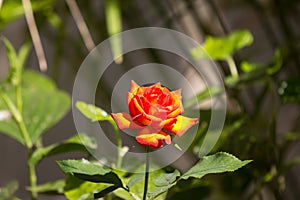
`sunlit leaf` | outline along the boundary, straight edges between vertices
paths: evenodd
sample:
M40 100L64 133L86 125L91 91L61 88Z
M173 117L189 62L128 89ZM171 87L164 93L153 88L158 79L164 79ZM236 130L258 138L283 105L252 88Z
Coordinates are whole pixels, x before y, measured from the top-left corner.
M18 63L17 65L18 56L16 51L8 39L4 38L2 38L3 41L7 50L7 56L10 63L11 71L11 73L16 73L17 68L16 70Z
M241 62L240 66L243 71L247 73L255 70L261 67L263 67L259 64L250 63L245 61L244 61L242 62Z
M70 98L68 94L56 88L54 82L46 76L36 72L30 71L24 71L22 78L22 88L23 110L23 116L26 127L30 135L31 139L33 143L37 141L42 134L54 125L66 114L70 107ZM24 139L17 124L14 119L8 119L10 120L0 121L0 132L10 136L23 144L24 144ZM15 99L15 89L10 87L9 90L5 91L9 97L13 100ZM0 104L0 110L8 110L7 106L1 99Z
M67 160L57 161L58 164L62 170L66 173L74 174L77 173L91 175L104 175L112 171L111 169L102 166L91 162L85 159L80 159L82 160Z
M95 192L95 197L99 197L103 195L105 195L119 188L122 188L126 190L128 189L124 187L122 182L118 175L119 174L114 173L111 169L94 163L92 163L84 159L81 160L68 160L58 161L58 163L60 167L65 173L69 173L81 180L96 183L100 183L109 184L108 186L103 189L99 191Z
M270 75L272 75L276 73L281 69L283 62L283 58L282 51L280 50L276 50L276 51L273 58L271 63L268 65L267 69L267 73Z
M107 120L111 121L112 120L110 115L109 115L102 109L91 104L88 104L84 102L78 101L77 103L76 101L76 106L81 112L84 115L89 119L93 121L100 121Z
M78 134L67 140L60 143L50 145L50 146L40 148L35 151L29 159L29 163L33 164L33 165L38 163L39 161L45 157L51 156L68 152L72 152L79 151L83 152L88 153L89 149L96 149L97 145L95 141L91 138L84 134Z
M1 29L5 26L13 21L18 19L22 17L24 14L24 9L22 3L22 1L16 0L4 0L3 4L1 8L0 17L0 29ZM44 1L36 0L31 0L31 2L32 8L34 12L37 11L43 10L51 7L57 0L42 0Z
M209 174L216 173L231 172L236 170L242 167L251 162L251 160L248 160L242 161L232 155L229 154L224 152L220 152L213 155L207 156L204 157L200 159L200 161L189 170L180 177L180 179L187 179L192 177L195 178L201 178L206 175Z
M176 184L174 183L172 184L160 187L157 188L148 192L147 196L151 198L151 199L154 198L155 198L162 194L166 192L172 187Z
M18 187L18 182L14 181L10 182L3 187L0 187L0 200L5 200L9 199L13 200L17 200L18 198L14 196L14 193L17 191Z
M172 187L174 183L170 184L167 183L172 182L173 181L177 174L177 170L173 173L167 173L162 170L158 170L150 173L150 176L148 184L148 192L147 196L151 199L155 198L157 200L161 200L165 199L167 192L168 189L164 190L163 188L165 188L165 184L167 184L170 188ZM127 183L127 185L129 188L129 192L123 191L122 192L116 191L115 193L118 195L122 195L126 196L126 194L131 196L131 199L142 199L143 195L144 175L145 177L144 173L139 173L132 176ZM160 184L164 186L158 186L156 185L161 185Z
M82 180L79 179L73 176L69 175L66 180L66 184L64 188L64 193L66 197L70 200L93 200L94 198L94 193L97 193L102 190L106 188L107 186L103 184L95 183Z
M46 16L48 21L54 28L59 29L62 25L63 24L62 20L59 15L55 13L52 9L48 9L45 13Z
M221 37L217 37L207 36L205 41L204 44L197 48L193 49L192 49L191 53L192 55L195 59L202 58L214 59L221 60L225 60L229 57L233 55L236 51L244 47L251 45L253 41L253 38L250 32L246 30L239 30L241 31L236 31L227 36Z
M169 185L173 184L178 176L180 176L180 172L177 170L176 170L172 173L164 173L157 177L152 180L155 186L156 186L160 187Z
M99 183L107 183L112 184L116 186L123 187L122 181L121 180L116 173L115 173L110 169L106 167L93 163L92 163L87 160L83 159L81 160L69 160L57 161L60 167L65 173L69 173L83 180Z
M161 174L157 176L152 178L152 181L155 186L156 187L152 189L148 192L147 196L151 198L155 198L160 195L167 192L169 189L175 185L176 185L176 180L180 175L179 171L177 170L176 170L172 173L161 173Z
M24 64L27 58L30 48L31 47L29 43L24 43L20 48L19 52L16 52L16 51L8 39L4 38L3 37L3 41L6 47L7 51L7 55L10 65L9 77L8 78L9 83L13 84L15 86L19 84L21 80L21 74L23 70Z

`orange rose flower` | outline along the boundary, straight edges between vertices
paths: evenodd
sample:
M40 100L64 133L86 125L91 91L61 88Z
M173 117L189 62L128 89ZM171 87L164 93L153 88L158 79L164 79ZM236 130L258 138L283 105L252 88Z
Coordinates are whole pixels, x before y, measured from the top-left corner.
M142 145L157 148L162 147L164 143L169 144L171 143L171 138L170 133L179 136L183 135L189 128L198 123L198 119L185 117L180 114L184 111L182 104L181 97L181 90L171 91L168 88L164 87L159 83L149 86L141 87L131 80L131 87L127 98L129 113L124 112L120 113L112 113L111 115L120 129L137 129L139 130L136 137L137 142Z

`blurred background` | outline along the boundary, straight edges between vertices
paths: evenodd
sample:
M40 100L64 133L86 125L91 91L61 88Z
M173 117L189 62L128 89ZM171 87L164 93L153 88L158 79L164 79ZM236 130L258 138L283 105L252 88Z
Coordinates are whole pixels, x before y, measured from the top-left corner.
M67 0L63 1L53 0L32 0L31 2L38 31L47 63L47 69L42 72L52 78L59 88L71 94L74 80L78 69L90 50L114 33L108 24L121 23L121 31L142 27L163 27L179 31L191 37L200 43L204 42L207 35L222 37L236 30L249 30L254 38L253 44L237 52L234 56L234 60L239 69L241 62L260 63L266 65L273 62L273 54L279 49L282 53L281 69L273 75L260 75L253 80L241 81L233 86L226 86L228 106L227 116L224 130L218 144L213 151L225 151L233 154L242 159L253 159L250 165L232 174L212 175L205 177L201 183L186 183L190 188L181 185L182 192L174 194L170 192L169 199L260 199L272 200L277 199L297 200L300 195L299 155L300 113L300 25L300 1L296 0L184 0L152 0L146 1L130 0L118 2L121 21L107 20L106 5L109 0ZM103 82L99 89L97 104L109 112L111 95L109 92L122 73L129 70L135 66L151 62L155 62L171 66L182 66L182 71L188 75L189 71L184 69L187 64L181 59L169 53L151 50L134 52L124 56L122 64L113 63L106 72L111 82ZM19 181L20 189L15 194L22 199L29 199L29 195L25 188L28 184L28 178L26 164L26 153L23 146L5 135L0 134L0 187L12 180ZM17 50L24 41L32 40L28 24L25 19L21 0L0 0L0 24L1 36L8 38ZM64 177L55 160L66 158L81 158L81 154L72 153L64 156L55 156L44 160L37 166L38 184ZM45 145L60 141L76 134L71 113L68 113L56 126L47 131L43 139ZM9 65L4 44L0 42L0 80L8 75ZM41 59L32 48L25 66L29 69L40 71ZM215 61L225 78L230 74L226 61ZM291 84L291 92L282 98L280 90L283 82ZM66 199L60 196L49 197L45 195L39 199ZM117 71L120 65L122 70Z

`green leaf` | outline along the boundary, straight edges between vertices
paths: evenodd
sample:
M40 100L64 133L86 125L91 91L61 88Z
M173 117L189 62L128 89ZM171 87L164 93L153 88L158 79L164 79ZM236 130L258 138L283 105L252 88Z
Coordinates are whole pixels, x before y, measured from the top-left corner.
M64 179L60 179L52 182L48 182L44 184L39 185L34 188L34 190L35 191L38 193L53 194L63 194L65 185L65 181ZM31 191L33 190L29 187L28 189Z
M48 21L51 25L52 26L57 29L60 29L58 28L62 27L63 23L62 20L59 15L54 12L53 9L52 7L52 9L48 9L45 11L45 15L46 15Z
M76 101L76 106L83 114L84 115L89 119L93 121L102 121L106 120L110 121L112 120L111 116L107 114L104 110L91 104L88 104L84 102L78 101L77 103Z
M165 186L156 186L156 184L160 185L158 184L164 185L169 183L176 175L178 171L173 173L166 173L162 170L158 170L150 173L150 175L148 185L148 197L152 198L161 199L165 199L167 190ZM137 173L139 174L135 174L128 180L127 185L129 188L129 192L123 191L116 191L115 194L121 197L129 194L131 197L131 199L142 199L143 195L144 175L144 173ZM170 189L171 187L176 184L174 183L168 185Z
M3 187L0 188L0 200L5 200L9 199L13 200L17 200L18 198L15 197L14 194L17 190L18 188L18 182L14 181L12 181L10 182Z
M260 64L256 64L247 62L246 61L242 61L240 65L241 69L245 72L248 73L246 72L250 72L262 67Z
M130 188L143 180L145 176L143 173L138 173L140 174L136 174L132 176L126 185Z
M35 143L40 137L46 131L54 125L66 114L70 107L70 98L68 94L62 91L57 89L53 81L44 75L36 72L30 71L24 71L22 78L22 88L23 110L23 118L27 129L30 135L32 142ZM13 118L9 119L4 121L0 121L0 132L1 132L15 139L24 145L24 139L16 122ZM6 91L5 89L6 94L13 100L15 99L15 89L10 87ZM8 110L7 105L2 101L0 101L0 110Z
M299 103L300 101L300 78L293 78L281 82L281 83L278 89L278 93L283 104L284 103Z
M115 195L120 198L122 199L131 200L140 200L142 199L133 193L129 191L127 191L123 189L119 189L121 188L118 189L113 192L114 194Z
M180 174L178 170L176 170L172 173L163 173L160 175L152 179L153 184L157 187L156 188L149 191L147 195L147 196L151 198L151 199L156 197L168 191L169 189L175 185L176 185L176 182L175 182L178 176L180 176Z
M23 69L24 64L28 55L30 48L31 47L29 43L24 43L21 47L18 53L16 51L8 39L4 38L3 37L3 41L5 45L7 50L7 54L10 65L10 70L8 80L12 85L17 86L21 81L21 76Z
M95 192L95 197L99 197L107 194L119 188L124 188L122 189L126 190L128 189L124 187L122 182L118 175L118 174L115 173L110 169L88 161L84 159L80 160L70 160L58 161L58 163L60 167L65 173L69 173L71 174L82 181L82 183L85 181L89 182L111 184L111 185ZM92 194L88 194L89 198Z
M151 199L155 198L162 194L166 192L177 183L172 183L174 184L166 185L168 186L159 187L155 189L148 192L147 196Z
M7 25L13 21L18 19L22 17L24 14L24 9L21 1L17 0L11 0L7 1L8 0L4 1L2 7L1 6L0 19L0 29ZM57 0L45 0L41 1L37 0L31 0L31 5L34 12L37 11L44 10L51 7Z
M62 170L66 173L74 174L77 173L91 175L104 175L112 171L111 169L103 167L103 166L93 163L85 159L80 159L82 160L67 160L57 161L58 164Z
M272 75L276 73L282 68L283 61L283 57L282 53L283 54L281 50L279 49L277 50L276 50L273 58L271 63L267 66L267 73L270 75Z
M45 157L51 156L68 152L72 152L79 151L87 153L89 153L89 149L96 149L97 145L95 141L91 138L84 134L78 134L67 140L60 143L50 145L50 146L45 147L37 149L32 155L29 160L29 164L30 163L34 165L38 163L39 161Z
M205 58L211 59L209 58L220 60L225 60L229 57L233 55L236 51L244 47L251 45L253 41L253 38L250 32L246 30L239 30L241 31L236 31L227 36L221 37L217 37L207 36L205 41L203 45L197 48L193 49L192 49L191 53L192 55L195 59L202 58L207 59Z
M180 177L180 179L187 179L192 177L195 178L201 178L207 174L216 173L231 172L236 170L251 162L251 160L248 160L242 161L238 159L232 155L229 154L224 152L220 152L213 155L202 157L199 162L189 170Z
M7 50L7 54L8 60L10 64L10 68L11 67L13 72L16 72L17 64L18 56L16 51L13 46L10 42L9 40L4 37L2 39L4 43Z
M153 180L154 185L159 187L166 186L173 184L176 180L177 177L180 176L180 172L177 170L176 170L172 173L164 173L159 176L158 177L153 179L152 182Z
M69 173L75 176L80 179L92 182L101 183L107 183L112 184L116 186L123 187L123 184L121 180L116 173L112 172L112 170L106 167L101 166L97 164L89 162L88 160L83 159L81 160L68 160L58 161L58 163L60 167L65 173Z
M69 175L66 180L66 184L64 188L64 193L66 197L70 200L94 200L94 193L97 193L107 187L106 185L97 183L89 182L82 180L79 179L73 176Z

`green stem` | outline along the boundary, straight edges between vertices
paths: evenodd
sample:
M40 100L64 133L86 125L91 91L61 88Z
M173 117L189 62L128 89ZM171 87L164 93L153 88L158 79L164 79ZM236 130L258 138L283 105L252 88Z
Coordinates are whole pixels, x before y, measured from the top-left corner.
M121 168L122 164L122 154L121 156L122 152L121 153L122 149L122 141L121 139L119 130L115 122L111 117L110 119L107 120L113 125L115 131L115 135L117 144L117 149L118 147L117 152L118 150L117 155L118 153L117 158L117 168Z
M237 78L239 76L238 73L237 67L233 58L232 57L228 57L226 60L228 64L230 72L232 76Z
M116 138L118 150L117 164L117 168L121 168L122 164L122 157L121 153L122 149L122 143L119 130L117 129L115 130L116 134Z
M36 190L37 182L37 178L35 168L35 166L29 163L28 162L29 176L30 183L31 189L31 196L32 200L36 200L38 195L37 194ZM30 157L31 153L29 153L28 157Z
M23 105L22 98L21 86L19 85L17 86L16 87L16 100L17 108L20 113L22 113L22 109Z
M32 144L29 134L25 125L24 122L23 118L21 114L12 101L5 93L1 93L1 96L3 100L4 100L13 116L17 123L20 129L24 139L27 149L31 149L33 145Z
M21 93L18 94L18 89L17 89L17 103L18 109L9 97L4 93L0 93L0 95L6 104L13 116L19 127L24 139L26 148L28 152L28 161L31 156L32 152L32 147L33 145L29 134L25 124L21 112L22 114L22 99L18 99L19 98L21 98L21 96L18 97L18 95L21 95ZM36 175L35 166L29 163L28 164L30 185L32 190L31 189L31 194L32 200L36 200L37 198L37 192L35 191L37 178ZM21 92L21 90L19 90L19 92Z
M144 189L143 200L146 200L147 193L148 187L149 171L149 151L150 149L147 145L146 150L146 161L145 176Z

